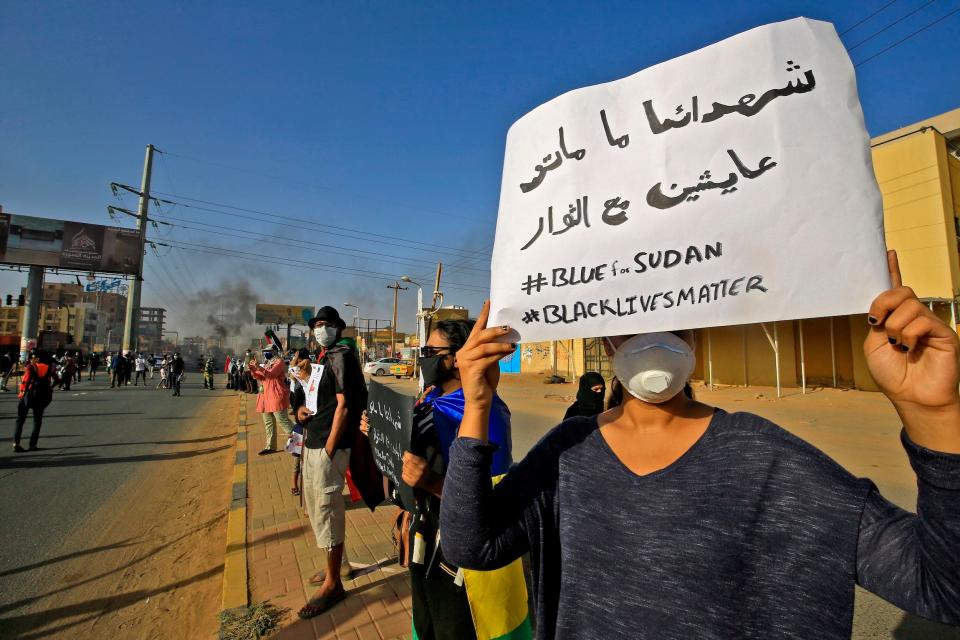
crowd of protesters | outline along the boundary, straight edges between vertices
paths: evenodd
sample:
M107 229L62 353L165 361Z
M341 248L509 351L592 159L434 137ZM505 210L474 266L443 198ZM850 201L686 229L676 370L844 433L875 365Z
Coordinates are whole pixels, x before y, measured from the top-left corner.
M872 375L904 420L903 444L921 487L917 515L894 506L867 480L855 478L812 447L758 416L728 413L697 401L688 383L695 357L693 331L610 336L603 340L616 377L609 381L593 371L583 375L563 421L517 463L511 455L511 414L496 392L500 361L517 347L503 340L510 328L486 326L487 306L477 321L438 322L420 351L423 390L416 402L409 450L404 452L402 482L413 489L417 504L397 518L397 543L411 583L414 634L419 638L489 638L489 628L505 630L508 637L849 637L854 582L916 614L946 623L960 623L960 522L952 515L960 511L960 377L957 335L919 303L911 290L901 287L893 255L890 270L896 287L878 297L871 308L867 352ZM287 448L297 453L291 492L302 495L318 547L326 552L326 567L309 580L318 587L298 614L305 619L320 614L348 596L343 580L345 523L343 490L348 468L354 484L365 477L357 462L370 426L365 416L366 390L355 350L335 309L323 306L309 325L321 350L293 353L288 366L274 348L227 365L230 388L253 392L244 374L261 387L258 405L268 437L262 455L276 450L277 427L286 432L285 409L294 417ZM739 603L767 598L784 605L744 614ZM399 504L396 488L384 480L380 494ZM275 382L286 379L290 387L284 395ZM520 558L530 557L527 581ZM692 608L681 592L703 605ZM533 587L528 611L526 583Z
M294 458L291 494L300 495L318 548L325 552L325 568L309 578L316 588L298 614L311 619L349 596L343 580L352 572L345 555L347 485L373 509L387 498L402 509L395 520L399 560L409 570L414 636L423 639L491 638L490 628L509 638L603 637L850 637L855 582L916 615L947 623L960 624L960 369L958 336L901 285L895 254L889 255L893 288L878 296L871 308L865 350L871 374L903 420L901 439L920 486L916 515L886 501L870 481L855 477L814 448L757 415L727 412L697 401L688 383L697 356L692 330L604 337L615 377L609 381L595 371L584 374L564 419L519 462L512 459L511 412L497 394L500 360L516 351L507 327L487 327L488 303L476 321L437 321L420 350L421 392L415 403L409 449L402 454L402 483L414 491L415 506L400 501L398 488L380 475L372 461L366 387L355 340L344 335L345 324L334 307L322 306L308 324L319 349L285 352L279 341L225 360L226 388L256 395L266 437L260 456L278 452L282 435ZM32 353L21 380L14 448L20 452L23 427L32 410L34 423L28 449L36 449L43 414L55 386L77 380L83 355L66 353L58 360L38 350ZM182 358L107 354L112 384L146 383L146 368L160 367L161 383L179 396L184 367ZM214 389L215 362L201 363L205 389ZM4 383L16 364L0 359ZM93 379L94 356L85 359ZM759 609L745 603L774 602Z

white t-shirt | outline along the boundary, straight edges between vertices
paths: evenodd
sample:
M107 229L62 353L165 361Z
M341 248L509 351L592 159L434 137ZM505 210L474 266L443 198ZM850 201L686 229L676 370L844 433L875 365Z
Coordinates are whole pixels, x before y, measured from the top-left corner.
M136 357L135 363L136 371L146 371L146 363L145 359L141 357Z

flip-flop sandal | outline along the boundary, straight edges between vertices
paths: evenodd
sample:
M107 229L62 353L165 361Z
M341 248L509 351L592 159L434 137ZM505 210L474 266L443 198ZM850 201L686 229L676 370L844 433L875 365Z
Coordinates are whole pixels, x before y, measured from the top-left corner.
M347 597L347 592L344 590L337 593L310 599L298 612L298 616L302 619L309 619L326 612L338 603Z
M299 496L301 493L302 492L298 489L296 488L291 488L291 495L295 496Z

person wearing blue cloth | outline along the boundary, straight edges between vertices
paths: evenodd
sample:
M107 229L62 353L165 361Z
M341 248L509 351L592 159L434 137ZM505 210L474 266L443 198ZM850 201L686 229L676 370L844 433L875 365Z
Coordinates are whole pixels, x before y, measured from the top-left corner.
M419 360L425 392L414 408L411 450L404 453L403 481L416 490L416 509L404 519L411 542L402 561L409 569L411 584L413 629L416 640L468 640L478 638L475 625L489 615L485 606L470 595L470 586L457 566L448 561L441 550L439 525L440 501L450 446L456 439L465 404L456 363L457 354L470 333L474 322L463 320L446 320L435 323L426 344L421 347ZM494 394L489 417L489 438L497 447L492 459L492 476L506 473L512 463L512 451L509 408ZM368 426L365 418L360 428L365 432ZM508 638L522 638L526 636L512 635Z
M440 504L443 555L462 568L494 569L529 552L533 578L538 638L726 639L733 638L783 638L850 639L856 583L912 614L946 624L960 624L960 344L957 334L902 285L895 252L888 253L893 288L880 294L870 306L864 352L871 375L903 420L900 439L919 483L916 514L886 501L869 479L857 478L817 449L760 416L728 412L697 402L681 392L694 367L693 333L686 331L610 336L604 339L625 392L623 404L594 417L572 417L550 432L495 486L489 481L493 450L485 428L499 378L498 361L516 348L502 342L510 327L487 327L488 302L457 360L466 404L458 437L452 445Z

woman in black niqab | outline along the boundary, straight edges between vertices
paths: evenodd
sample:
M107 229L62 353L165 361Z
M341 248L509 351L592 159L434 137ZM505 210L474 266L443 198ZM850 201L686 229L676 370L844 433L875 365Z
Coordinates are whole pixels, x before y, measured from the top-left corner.
M587 372L579 379L579 387L576 397L576 401L567 409L564 419L579 416L591 417L603 412L605 392L606 388L604 378L598 372Z

